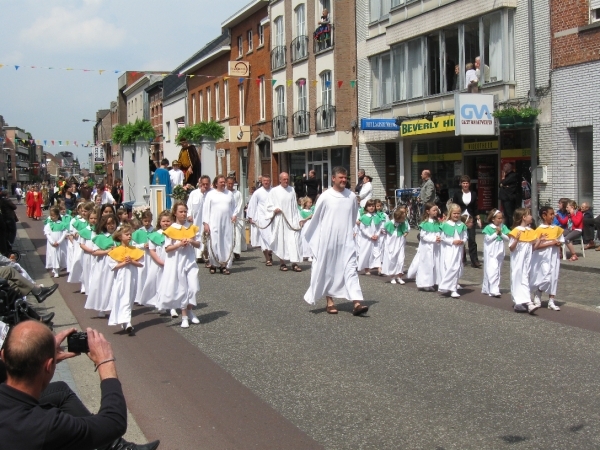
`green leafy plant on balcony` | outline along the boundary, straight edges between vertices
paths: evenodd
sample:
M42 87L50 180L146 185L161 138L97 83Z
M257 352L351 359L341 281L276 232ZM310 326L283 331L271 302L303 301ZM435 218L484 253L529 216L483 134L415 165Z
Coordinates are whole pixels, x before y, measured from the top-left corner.
M504 108L495 110L493 116L497 118L501 129L520 128L529 128L533 127L538 116L541 112L541 110L530 106L518 108L509 106Z
M223 138L225 134L225 130L222 125L214 121L210 121L208 122L202 122L179 129L176 139L176 143L179 144L181 139L185 139L189 142L199 143L203 137L208 137L214 140L218 140Z
M149 121L137 119L134 123L130 123L123 125L118 125L113 129L112 138L113 143L124 145L129 145L133 144L138 140L143 140L150 141L156 136L154 128Z

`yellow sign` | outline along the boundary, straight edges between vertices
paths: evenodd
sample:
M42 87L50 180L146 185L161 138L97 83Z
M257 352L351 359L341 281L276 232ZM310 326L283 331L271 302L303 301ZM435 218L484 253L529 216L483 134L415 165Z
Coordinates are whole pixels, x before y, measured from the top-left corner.
M419 163L417 162L452 161L462 161L462 153L446 153L442 154L436 154L414 155L412 157L412 162Z
M501 153L501 158L514 158L527 157L531 157L531 149L511 149L507 150L502 150Z
M401 124L400 131L402 137L435 133L451 131L455 131L455 116L452 115L436 117L431 121L424 119L406 121Z
M228 75L236 77L250 77L250 66L249 62L241 61L230 61L229 66Z
M251 140L251 133L250 126L244 126L237 125L233 126L229 126L229 142L245 143L249 143Z
M463 151L492 150L499 149L499 144L497 140L495 141L475 142L463 143Z

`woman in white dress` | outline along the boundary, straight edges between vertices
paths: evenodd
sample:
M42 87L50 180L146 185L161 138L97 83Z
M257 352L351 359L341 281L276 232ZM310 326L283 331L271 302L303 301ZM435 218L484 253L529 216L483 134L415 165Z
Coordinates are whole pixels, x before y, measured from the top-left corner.
M46 260L46 269L52 269L52 271L54 278L58 278L60 269L66 267L66 249L67 225L62 221L59 208L55 207L50 209L49 220L44 227L44 233L47 239Z
M101 217L101 220L96 228L97 232L93 239L93 257L94 261L92 265L93 275L91 278L85 308L98 311L98 317L105 317L105 312L112 310L111 295L115 274L111 269L109 265L110 258L108 255L116 244L112 237L117 227L117 218L113 215L106 215Z
M404 269L406 237L410 229L410 225L406 219L406 210L403 206L394 211L393 221L386 222L382 231L385 235L384 240L382 274L392 277L391 284L406 284L402 279Z
M458 282L462 272L463 265L462 260L464 246L467 240L467 227L461 220L461 207L453 202L448 209L449 219L440 225L441 249L441 256L440 279L438 287L438 291L442 293L449 293L452 298L459 298L458 289Z
M511 276L511 293L513 301L513 308L515 312L527 312L531 314L539 308L531 301L530 288L530 281L531 259L533 246L536 245L537 233L529 227L532 221L531 211L527 208L519 208L514 211L513 222L514 226L512 230L509 234L509 248L511 252L510 264Z
M124 224L113 234L113 240L121 244L117 247L113 248L108 254L108 266L114 273L114 279L111 291L111 297L110 301L112 306L110 315L108 325L119 325L130 334L135 330L131 323L131 312L136 292L138 273L138 268L142 266L144 254L142 250L136 248L130 245L133 228L128 224Z
M482 293L493 297L500 298L500 284L502 264L505 256L505 243L509 240L508 235L510 231L504 224L504 217L502 212L497 209L493 209L490 213L487 218L488 225L483 229L484 251L484 276L482 286Z
M365 205L365 213L359 218L358 232L357 236L359 253L358 254L358 271L364 270L364 275L371 275L370 268L376 268L380 269L380 265L379 256L380 236L383 225L382 218L375 213L376 208L374 200L368 200Z
M189 328L189 321L198 325L199 321L192 309L196 304L196 295L199 291L198 268L196 261L194 249L200 247L200 229L187 221L188 213L186 204L178 201L174 203L172 210L175 221L168 229L164 231L166 258L164 265L162 280L158 289L158 294L155 306L160 310L182 308L182 317L181 328Z

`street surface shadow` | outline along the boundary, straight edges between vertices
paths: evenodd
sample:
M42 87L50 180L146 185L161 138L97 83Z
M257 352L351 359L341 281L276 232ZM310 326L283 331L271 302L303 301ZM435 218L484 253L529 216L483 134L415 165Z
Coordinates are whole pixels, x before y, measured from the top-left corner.
M499 437L504 441L509 444L515 444L523 442L529 439L527 438L522 436L512 435L507 435L503 436Z
M352 313L354 307L352 301L346 301L339 303L335 303L336 309L340 312L345 312ZM310 310L311 313L316 314L326 313L326 307L322 307L324 308L319 308ZM380 302L376 301L364 301L362 303L370 308L375 304ZM362 315L358 317L370 317L367 312L367 315ZM336 300L338 299L333 299Z
M198 319L200 320L200 324L207 324L226 316L230 314L230 312L226 311L214 311L216 312L207 313L209 314L198 315Z
M165 324L165 323L169 322L170 318L166 317L155 317L155 318L143 321L138 323L134 325L134 334L138 332L139 331L152 326Z
M575 425L568 428L569 431L572 432L578 432L582 430L585 426L586 425L582 423L582 424Z

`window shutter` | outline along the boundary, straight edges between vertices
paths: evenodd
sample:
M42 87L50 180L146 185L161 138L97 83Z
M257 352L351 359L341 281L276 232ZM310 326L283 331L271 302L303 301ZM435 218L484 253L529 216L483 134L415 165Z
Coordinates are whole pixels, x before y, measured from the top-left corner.
M590 9L594 10L600 8L600 0L590 0Z

